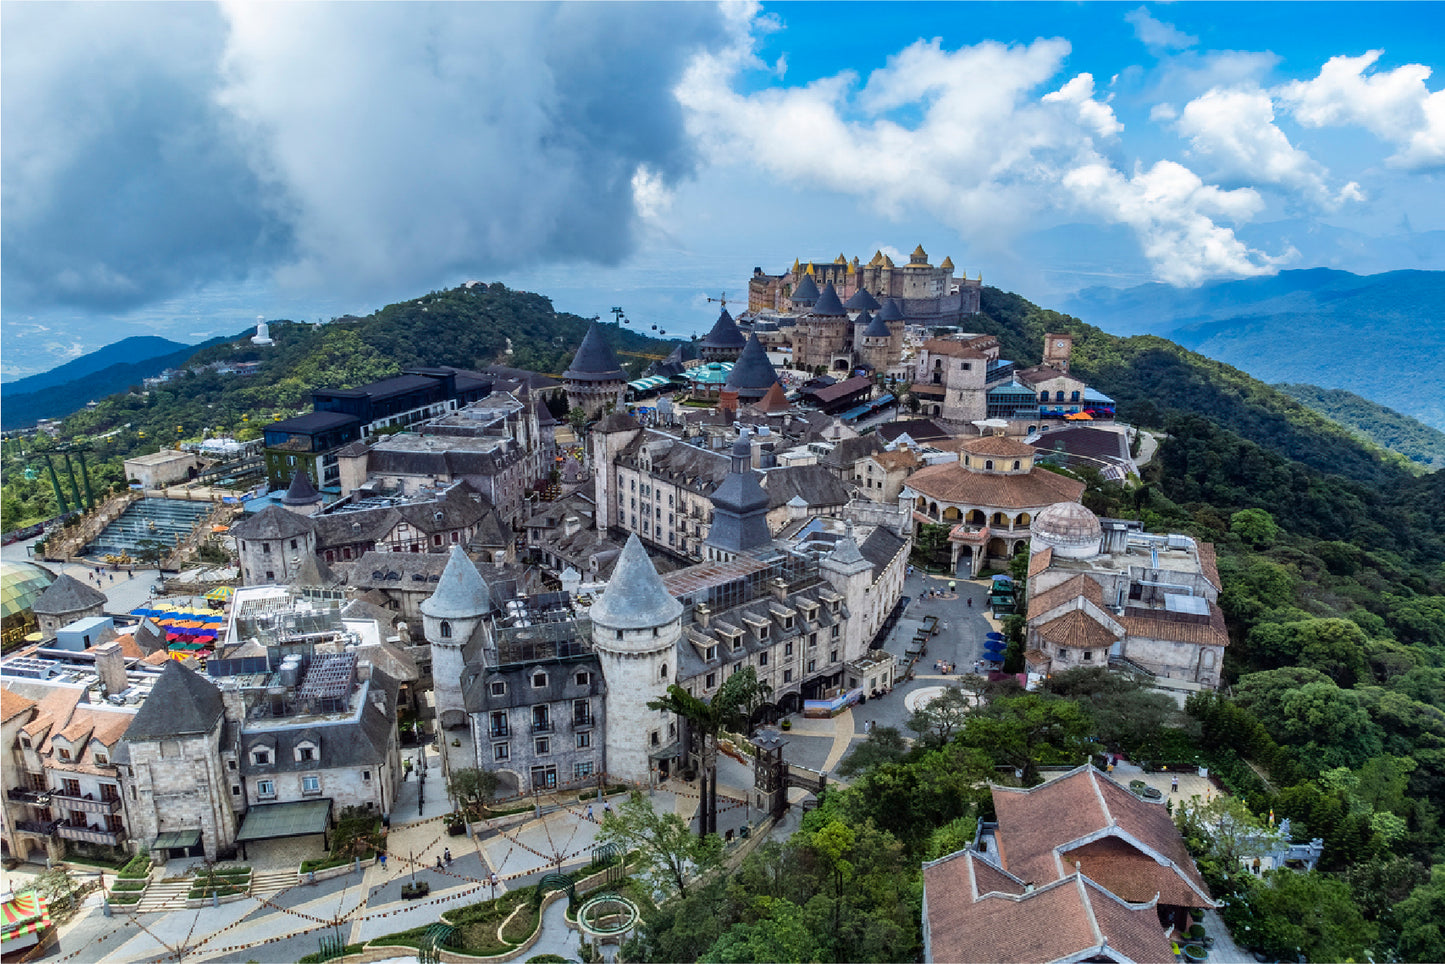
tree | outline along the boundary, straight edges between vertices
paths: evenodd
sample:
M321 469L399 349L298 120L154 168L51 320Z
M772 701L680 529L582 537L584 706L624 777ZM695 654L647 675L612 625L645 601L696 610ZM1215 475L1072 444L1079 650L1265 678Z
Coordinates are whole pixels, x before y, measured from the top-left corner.
M480 810L490 803L500 784L500 778L495 772L476 768L463 768L452 771L449 786L450 795L463 806Z
M1445 961L1445 864L1436 864L1431 868L1430 879L1413 890L1408 898L1401 902L1396 910L1396 920L1400 928L1399 953L1402 959L1409 961Z
M1230 532L1251 548L1265 548L1273 544L1279 535L1280 529L1269 512L1258 508L1248 508L1233 513L1230 517Z
M970 711L970 699L958 687L948 687L938 696L916 709L907 721L905 725L919 735L925 745L940 746L948 742L954 732L960 728Z
M799 907L787 899L759 896L749 906L749 915L754 921L736 923L701 956L701 961L728 964L734 962L807 962L819 960L822 948Z
M1090 721L1081 708L1072 702L1048 698L1032 693L1025 693L1017 696L992 699L979 713L971 715L965 722L960 738L965 745L983 750L999 764L1012 767L1019 772L1023 786L1031 786L1041 782L1038 767L1044 763L1080 763L1089 756Z
M1220 794L1205 802L1196 796L1178 806L1175 811L1175 820L1191 851L1201 855L1201 869L1207 861L1212 861L1219 876L1231 876L1240 872L1250 859L1270 853L1285 841L1282 833L1255 815L1243 801L1238 798Z
M1282 957L1300 955L1310 961L1338 961L1361 960L1376 941L1379 928L1365 920L1346 882L1316 871L1303 874L1285 870L1272 872L1253 890L1254 938L1265 952ZM1438 960L1438 957L1427 957L1420 960Z
M588 414L582 407L578 406L571 409L567 412L567 420L571 425L576 435L580 438L588 420Z
M715 833L700 838L692 834L686 822L675 813L658 813L644 795L635 790L625 801L604 817L597 839L603 843L617 843L629 850L635 850L651 883L656 887L676 892L681 897L686 898L688 881L720 864L723 843Z
M718 739L724 726L741 721L744 727L753 713L771 694L771 686L758 678L755 667L746 666L729 675L710 702L699 699L678 685L672 684L664 697L648 702L648 708L673 713L683 718L692 734L699 741L698 753L702 765L704 786L701 795L699 835L716 834L716 760Z
M908 744L896 727L876 727L863 741L852 749L835 768L836 773L846 778L884 764L897 762L909 752Z

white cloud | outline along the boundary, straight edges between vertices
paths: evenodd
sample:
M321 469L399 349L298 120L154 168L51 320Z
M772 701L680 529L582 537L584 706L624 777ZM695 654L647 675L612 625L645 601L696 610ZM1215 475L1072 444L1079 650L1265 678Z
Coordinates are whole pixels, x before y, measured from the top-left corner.
M1327 170L1304 152L1293 146L1275 122L1273 101L1263 89L1212 89L1186 105L1175 126L1190 142L1195 154L1209 158L1217 164L1216 176L1233 183L1276 185L1312 206L1331 211L1347 200L1358 200L1363 196L1357 184L1349 182L1335 195L1326 183Z
M1145 7L1140 7L1125 14L1125 20L1134 27L1136 37L1151 49L1180 50L1195 46L1198 42L1198 37L1186 34L1171 24L1155 19Z
M1270 272L1272 261L1244 246L1217 218L1246 221L1261 203L1254 191L1226 191L1204 185L1197 175L1178 164L1159 165L1131 178L1121 174L1100 154L1099 141L1112 141L1123 129L1109 104L1096 96L1092 74L1076 74L1055 89L1038 92L1058 76L1071 47L1064 39L1045 39L1013 46L990 42L948 51L939 40L918 41L893 56L863 81L847 71L793 87L773 86L747 95L735 89L736 74L752 57L746 39L739 39L726 55L700 57L676 91L688 114L689 129L706 145L714 164L751 165L815 193L820 188L859 198L893 220L927 215L958 231L976 249L1006 250L1011 238L1045 220L1083 212L1133 229L1160 277L1189 284L1217 274L1237 276Z
M1421 64L1409 64L1387 71L1371 71L1384 51L1372 50L1358 57L1336 56L1327 61L1313 80L1288 83L1278 93L1299 122L1309 127L1360 126L1398 148L1390 163L1408 169L1424 169L1445 166L1445 90L1431 92L1426 84L1432 68Z
M1128 177L1103 162L1097 161L1074 168L1063 176L1063 186L1074 194L1080 206L1107 220L1133 228L1159 279L1177 285L1195 285L1214 277L1246 277L1273 273L1287 258L1272 258L1243 244L1230 229L1215 223L1215 216L1238 222L1247 221L1262 207L1262 199L1251 189L1226 190L1205 184L1193 171L1173 161L1161 161Z

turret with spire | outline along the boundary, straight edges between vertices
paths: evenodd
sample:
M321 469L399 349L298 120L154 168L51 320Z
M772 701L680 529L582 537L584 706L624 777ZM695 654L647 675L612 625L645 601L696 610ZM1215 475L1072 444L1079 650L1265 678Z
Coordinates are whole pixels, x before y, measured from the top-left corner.
M599 322L594 319L563 376L569 407L581 407L590 416L600 412L610 401L615 406L621 406L625 394L627 374L621 367L611 347L603 336Z
M442 726L449 728L466 724L467 716L461 685L465 664L464 646L478 637L483 649L487 648L485 618L493 609L490 591L473 563L460 547L452 546L445 568L433 594L420 604L425 638L430 647L437 714Z

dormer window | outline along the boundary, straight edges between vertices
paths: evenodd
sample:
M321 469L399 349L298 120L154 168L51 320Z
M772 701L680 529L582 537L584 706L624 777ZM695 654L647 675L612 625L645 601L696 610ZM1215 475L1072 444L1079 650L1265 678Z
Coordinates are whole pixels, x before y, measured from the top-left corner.
M586 671L580 671L576 673L575 681L577 685L582 686L590 685L590 673Z
M297 744L295 748L295 760L298 762L308 762L318 760L318 749L315 743L309 741L305 741Z
M499 680L490 682L490 695L494 697L502 697L506 695L506 682Z
M271 764L271 756L269 750L258 748L251 751L251 758L253 765L263 766Z
M452 628L449 621L442 621L439 628L440 636L443 638L452 638Z
M531 682L533 688L545 688L548 683L547 673L538 671L532 678Z
M62 747L57 747L57 753L61 761L69 762L72 759L71 752L68 748Z

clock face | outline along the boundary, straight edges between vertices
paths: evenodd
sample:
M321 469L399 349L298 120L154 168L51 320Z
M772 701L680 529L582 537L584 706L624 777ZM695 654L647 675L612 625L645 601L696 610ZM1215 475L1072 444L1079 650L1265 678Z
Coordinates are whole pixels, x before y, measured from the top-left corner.
M1055 342L1055 348L1063 348L1066 342L1059 340Z

